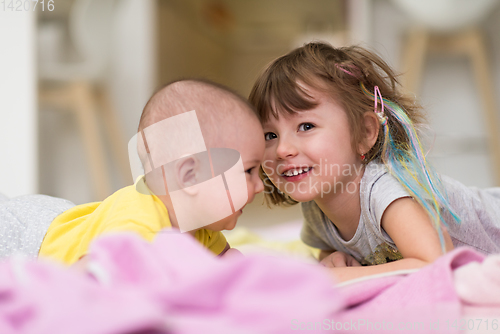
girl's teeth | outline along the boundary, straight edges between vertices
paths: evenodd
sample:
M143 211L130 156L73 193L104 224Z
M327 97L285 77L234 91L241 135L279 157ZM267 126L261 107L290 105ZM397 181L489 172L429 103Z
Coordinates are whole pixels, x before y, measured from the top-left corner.
M297 170L290 170L283 174L289 177L294 176L301 174L310 170L309 166L308 168L301 169L303 168L301 168Z

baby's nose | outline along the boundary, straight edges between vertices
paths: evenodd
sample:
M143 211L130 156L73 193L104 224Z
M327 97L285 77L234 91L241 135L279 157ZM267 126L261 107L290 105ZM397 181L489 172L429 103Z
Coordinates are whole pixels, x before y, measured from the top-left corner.
M257 182L254 188L254 193L257 194L263 191L264 190L264 186L263 181L259 178L257 181Z

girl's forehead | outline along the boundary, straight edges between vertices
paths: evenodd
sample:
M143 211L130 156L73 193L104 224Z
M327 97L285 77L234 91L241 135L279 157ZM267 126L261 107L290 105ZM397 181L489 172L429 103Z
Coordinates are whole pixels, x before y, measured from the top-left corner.
M270 113L266 121L262 122L263 127L269 126L274 124L292 121L300 121L304 119L324 119L335 113L341 112L345 113L345 110L339 101L333 97L329 96L325 93L317 93L319 94L314 104L310 109L298 110L291 112L282 107L277 106L277 110L275 109Z
M292 83L276 86L272 89L268 86L267 101L263 101L261 112L259 112L262 124L272 123L279 119L296 117L305 111L313 109L324 101L331 99L330 88L318 78L305 78L301 79L295 79Z
M278 112L277 111L276 116L272 113L266 121L262 123L262 126L265 127L274 124L281 123L305 118L309 115L311 115L315 112L312 110L302 110L291 113L283 110L284 111Z

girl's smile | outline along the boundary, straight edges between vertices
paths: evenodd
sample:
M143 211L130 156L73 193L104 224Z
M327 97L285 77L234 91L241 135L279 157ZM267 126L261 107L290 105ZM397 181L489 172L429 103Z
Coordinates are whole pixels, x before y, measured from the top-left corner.
M303 179L304 178L309 175L309 172L314 168L312 167L298 167L290 166L284 168L280 175L282 177L286 180L290 182L298 181Z

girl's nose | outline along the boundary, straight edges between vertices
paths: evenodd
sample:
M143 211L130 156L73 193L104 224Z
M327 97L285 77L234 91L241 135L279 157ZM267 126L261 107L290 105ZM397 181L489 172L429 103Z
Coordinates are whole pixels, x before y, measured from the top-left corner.
M291 142L284 140L281 139L278 144L278 146L276 150L276 154L278 159L284 159L292 157L298 154L298 151L296 147Z

